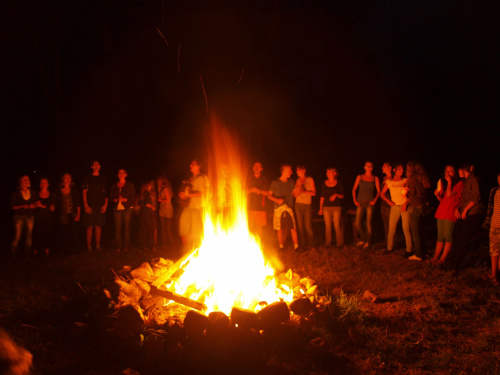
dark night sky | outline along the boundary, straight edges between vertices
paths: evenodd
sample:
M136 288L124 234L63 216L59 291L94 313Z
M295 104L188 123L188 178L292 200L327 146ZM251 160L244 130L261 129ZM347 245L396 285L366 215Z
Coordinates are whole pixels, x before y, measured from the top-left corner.
M263 160L269 178L277 177L277 166L283 162L306 163L316 180L321 180L326 165L337 165L348 187L367 159L374 160L377 174L384 159L406 161L412 158L421 159L435 180L446 162L474 161L487 189L492 188L500 160L496 146L499 142L498 115L500 72L500 36L497 1L369 1L349 0L327 1L164 1L83 1L9 0L0 14L2 106L4 181L2 194L10 194L20 173L45 174L55 179L68 170L78 179L89 171L90 160L101 159L104 173L111 179L119 166L129 169L129 177L136 184L162 170L174 181L187 175L188 161L203 144L203 126L208 120L200 78L201 73L210 107L229 126L237 130L251 157ZM159 28L171 46L167 46L155 28Z

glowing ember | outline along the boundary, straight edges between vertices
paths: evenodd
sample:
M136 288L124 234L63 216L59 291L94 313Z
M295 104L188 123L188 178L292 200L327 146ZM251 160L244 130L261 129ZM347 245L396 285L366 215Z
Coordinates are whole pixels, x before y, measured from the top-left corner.
M204 200L204 236L201 247L194 252L180 267L183 272L179 278L172 280L168 286L168 290L206 305L208 313L212 311L221 311L229 315L233 306L256 311L260 302L271 303L280 300L291 301L294 293L286 286L277 286L274 276L275 271L263 255L259 240L249 232L247 222L245 180L246 170L236 143L226 130L212 122L212 152L213 158L209 165L209 176L212 186L208 195Z

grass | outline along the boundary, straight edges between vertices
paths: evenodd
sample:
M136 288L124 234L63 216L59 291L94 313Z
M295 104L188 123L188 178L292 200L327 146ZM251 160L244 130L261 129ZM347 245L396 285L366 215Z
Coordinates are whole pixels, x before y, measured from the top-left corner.
M325 251L321 248L302 253L284 252L280 254L285 267L291 268L303 277L309 276L315 280L328 301L328 321L324 326L315 326L314 337L302 354L293 358L272 354L258 367L259 373L314 374L397 374L496 374L500 372L500 290L480 278L488 269L488 252L483 248L471 253L466 261L469 266L457 277L444 269L406 260L402 252L386 253L372 249L366 250L348 246L340 250ZM107 303L99 291L111 284L113 276L111 269L118 270L127 264L135 267L154 255L141 253L115 254L105 253L60 257L43 264L34 262L11 262L5 259L0 262L0 324L19 343L31 351L34 357L35 374L117 374L135 363L123 353L130 349L119 348L119 343L108 341L100 333L99 327L105 324ZM367 289L379 298L372 303L362 297Z

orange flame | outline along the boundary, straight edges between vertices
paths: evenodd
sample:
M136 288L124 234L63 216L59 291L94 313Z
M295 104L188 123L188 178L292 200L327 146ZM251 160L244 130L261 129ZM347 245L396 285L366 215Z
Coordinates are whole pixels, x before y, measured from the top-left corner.
M233 306L256 311L262 301L270 303L280 300L291 301L294 293L290 290L285 290L283 286L277 287L274 276L275 270L264 256L259 239L249 232L247 218L247 201L245 185L246 169L237 143L228 131L212 120L212 158L209 165L210 193L204 198L204 234L201 246L181 267L184 271L181 277L169 286L169 290L207 305L207 312L220 311L229 314Z

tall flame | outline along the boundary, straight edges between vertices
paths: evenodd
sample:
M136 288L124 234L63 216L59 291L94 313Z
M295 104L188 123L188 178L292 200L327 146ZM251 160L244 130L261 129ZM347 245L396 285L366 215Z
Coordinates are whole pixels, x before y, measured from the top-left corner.
M211 136L212 146L211 154L212 158L209 162L209 179L211 184L208 195L204 200L204 234L201 246L185 265L183 274L169 289L176 293L205 304L208 312L219 311L229 314L233 306L256 311L261 301L270 303L279 300L291 300L293 293L276 286L274 276L275 270L264 257L259 239L249 232L248 227L246 205L247 201L245 183L247 169L234 137L213 119Z

